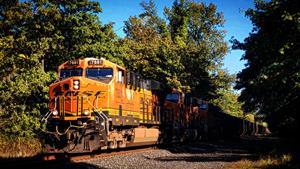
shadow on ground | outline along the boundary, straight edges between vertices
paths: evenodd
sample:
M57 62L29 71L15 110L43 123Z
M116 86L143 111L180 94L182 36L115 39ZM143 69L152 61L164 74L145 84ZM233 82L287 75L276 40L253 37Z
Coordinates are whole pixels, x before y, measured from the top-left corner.
M3 169L21 168L22 169L54 169L52 168L59 169L105 169L98 166L82 162L75 162L77 163L72 162L67 158L63 159L63 157L60 158L62 159L49 161L44 161L41 156L34 156L36 157L26 158L8 158L10 159L4 158L0 158L0 168Z
M278 140L271 140L267 139L261 140L248 139L244 139L238 138L240 139L228 140L224 141L206 142L198 142L168 146L163 146L159 148L164 149L170 151L173 155L154 158L151 160L163 161L167 162L172 161L200 162L211 162L215 161L226 162L232 162L246 159L249 160L257 160L264 154L269 153L272 149L276 148L280 144Z

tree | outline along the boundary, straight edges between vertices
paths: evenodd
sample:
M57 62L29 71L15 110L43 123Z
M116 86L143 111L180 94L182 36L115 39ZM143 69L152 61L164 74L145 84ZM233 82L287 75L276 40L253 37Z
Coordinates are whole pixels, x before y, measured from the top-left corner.
M221 82L218 73L221 72L222 61L227 51L227 45L224 40L225 32L221 29L223 25L224 21L222 13L217 12L216 7L214 4L207 5L203 3L199 3L182 0L177 0L170 9L166 8L165 12L170 24L169 26L174 40L177 44L181 44L180 60L184 67L184 72L180 79L184 85L190 85L195 95L207 98L217 97L217 90L225 86L220 86ZM228 75L223 73L222 77L225 78L230 79Z
M91 2L88 0L74 0L68 1L64 0L60 1L52 0L33 0L34 11L33 26L32 30L36 37L42 39L47 39L49 48L42 59L45 61L45 70L56 70L57 66L67 60L83 57L104 57L113 61L118 62L120 61L117 57L120 53L119 49L117 46L116 35L112 29L112 24L102 25L98 18L97 14L102 11L98 2Z
M171 34L173 40L182 40L185 42L187 41L188 33L188 29L187 31L188 25L189 16L188 9L188 3L184 0L175 0L171 9L167 8L163 9L165 10L165 15L166 15L169 22L169 27Z
M22 137L30 138L35 137L40 125L39 121L40 115L40 111L46 111L47 105L47 100L48 84L52 79L52 75L43 71L43 66L39 59L44 56L44 52L49 48L47 42L43 39L37 40L31 32L33 13L33 8L32 3L28 2L22 3L18 3L18 1L10 1L10 3L1 3L0 12L0 58L1 60L0 67L0 134L2 139L5 138L14 139Z
M165 82L167 87L172 87L191 86L192 90L195 95L208 98L208 97L217 96L216 92L217 88L222 87L219 72L222 60L227 51L227 45L224 39L224 31L220 30L224 21L222 14L216 11L216 6L212 4L206 5L203 3L199 3L182 0L178 1L176 0L171 8L165 8L166 20L158 17L153 1L145 2L141 4L145 11L137 17L131 17L125 23L125 32L127 36L125 38L129 45L129 52L125 56L126 63L133 63L134 65L127 65L129 68L134 67L133 69L141 72L147 76ZM224 73L223 79L228 76Z
M145 11L137 17L130 17L128 21L125 22L125 26L124 30L127 36L122 40L124 45L123 49L124 52L123 61L127 68L131 70L139 73L143 76L147 78L156 80L160 81L163 87L166 88L171 86L176 87L181 86L178 77L180 70L181 64L179 59L177 56L178 50L178 46L172 41L166 22L162 19L158 17L153 0L148 3L144 2L141 3Z
M235 91L232 89L221 89L217 91L217 92L219 96L211 101L212 104L219 107L223 112L229 114L233 116L242 118L244 115L242 107L243 103L238 101L239 94Z
M252 33L242 43L235 40L234 45L235 49L243 49L245 53L242 58L247 61L246 67L242 72L237 75L237 79L236 89L242 89L240 100L245 102L244 107L245 111L250 112L255 112L266 115L272 130L276 132L294 137L294 133L298 131L299 127L299 112L298 114L300 99L300 60L299 56L300 18L299 5L297 0L273 0L268 2L260 1L255 1L256 9L247 9L246 14L251 20L254 26Z
M40 127L39 121L41 114L47 113L48 91L48 85L55 80L56 74L50 71L56 70L57 66L67 60L82 57L104 57L117 62L121 61L116 56L121 53L115 34L112 29L112 24L102 25L95 14L102 12L99 3L86 0L73 0L69 1L63 0L59 1L53 0L5 1L1 0L0 7L0 79L0 134L13 139L22 138L22 137L29 138L36 137Z

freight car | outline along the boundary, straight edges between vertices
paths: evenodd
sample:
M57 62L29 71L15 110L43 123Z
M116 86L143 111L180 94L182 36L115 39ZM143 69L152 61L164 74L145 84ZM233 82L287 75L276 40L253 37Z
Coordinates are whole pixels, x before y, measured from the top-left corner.
M266 124L262 123L263 119L254 119L254 118L253 114L253 120L250 120L244 117L236 117L222 111L220 108L213 105L209 105L210 110L206 119L207 119L208 132L208 136L210 140L227 139L234 139L242 137L242 138L255 137L263 135L265 136L270 134L270 132Z
M131 72L124 68L103 58L98 59L94 58L86 58L67 61L58 67L59 80L49 86L50 99L49 106L50 111L44 116L42 120L45 124L46 128L44 139L45 145L48 151L58 150L62 150L66 152L88 152L101 149L111 149L122 148L130 146L153 144L164 141L181 140L192 134L195 137L198 129L192 127L192 110L194 110L191 99L188 95L175 90L168 94L163 104L159 101L158 94L161 92L159 88L160 84L156 81L143 79L138 74Z

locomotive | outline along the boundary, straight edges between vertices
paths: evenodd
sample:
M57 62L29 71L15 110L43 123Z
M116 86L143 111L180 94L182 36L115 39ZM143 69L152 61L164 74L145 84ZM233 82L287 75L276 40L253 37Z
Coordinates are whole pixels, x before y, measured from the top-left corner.
M143 145L155 144L168 141L181 140L191 136L196 137L200 127L192 124L198 124L199 114L207 112L207 109L202 109L198 106L198 102L191 98L190 94L174 90L163 99L158 98L161 91L159 82L152 80L143 79L141 76L103 58L85 58L68 61L59 66L58 71L59 79L49 86L49 111L42 119L46 129L44 139L44 144L48 151L81 152L89 152L104 149L112 149Z

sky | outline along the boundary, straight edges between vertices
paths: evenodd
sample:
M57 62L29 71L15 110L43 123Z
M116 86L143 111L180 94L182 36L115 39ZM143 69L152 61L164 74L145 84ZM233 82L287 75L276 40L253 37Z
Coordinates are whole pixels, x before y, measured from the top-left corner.
M245 17L244 11L249 8L254 8L254 4L253 0L193 0L196 2L203 2L207 4L214 3L217 7L217 11L223 13L225 20L224 29L227 32L225 38L231 48L230 40L232 36L239 41L243 41L248 36L252 29L252 25L249 18ZM99 16L100 21L104 24L114 22L114 30L119 37L124 37L123 27L126 20L131 16L136 16L140 14L143 10L139 3L143 0L97 0L100 4L103 11ZM242 70L245 66L245 61L240 60L244 52L240 50L230 50L226 56L225 56L223 68L227 69L229 73L233 74L237 73ZM164 7L171 7L174 1L175 0L154 0L158 13L160 17L164 18L163 11Z

